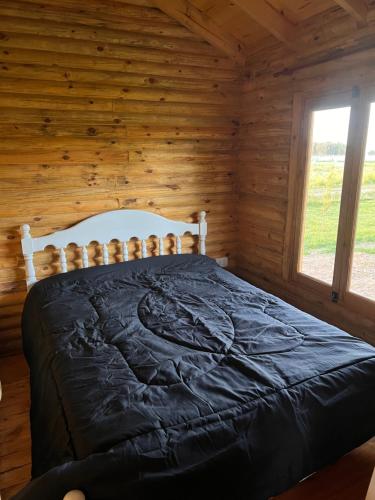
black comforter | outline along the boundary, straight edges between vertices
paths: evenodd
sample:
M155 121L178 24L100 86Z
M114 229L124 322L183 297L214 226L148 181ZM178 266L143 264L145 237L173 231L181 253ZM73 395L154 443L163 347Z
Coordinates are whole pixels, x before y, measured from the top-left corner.
M33 482L15 498L25 500L60 500L69 489L79 488L92 500L193 499L264 499L281 491L375 435L375 348L294 308L221 269L210 258L193 256L165 256L77 271L43 280L33 287L27 298L23 318L24 349L31 369L32 400Z

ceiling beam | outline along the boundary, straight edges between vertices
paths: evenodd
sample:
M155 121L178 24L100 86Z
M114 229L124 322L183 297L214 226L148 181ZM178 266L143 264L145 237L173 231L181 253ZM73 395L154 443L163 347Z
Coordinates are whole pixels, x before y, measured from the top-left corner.
M296 36L296 27L292 23L276 10L265 0L233 0L233 2L249 15L255 21L262 26L279 40L288 44L294 40Z
M361 24L366 23L368 11L368 6L365 0L335 0L336 3L344 9Z
M244 66L246 60L244 47L241 42L218 26L209 16L195 7L186 0L152 0L153 5L158 8L171 17L178 21L190 30L199 35L214 46L225 53L239 65Z

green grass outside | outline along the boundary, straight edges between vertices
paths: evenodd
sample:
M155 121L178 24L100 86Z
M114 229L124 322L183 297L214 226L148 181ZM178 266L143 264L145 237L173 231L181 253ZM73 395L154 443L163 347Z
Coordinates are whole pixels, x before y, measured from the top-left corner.
M326 253L335 253L342 181L343 167L327 163L312 164L308 186L308 194L305 219L304 256L313 252ZM375 254L375 162L366 162L364 169L361 200L357 225L356 240L356 250L364 253Z

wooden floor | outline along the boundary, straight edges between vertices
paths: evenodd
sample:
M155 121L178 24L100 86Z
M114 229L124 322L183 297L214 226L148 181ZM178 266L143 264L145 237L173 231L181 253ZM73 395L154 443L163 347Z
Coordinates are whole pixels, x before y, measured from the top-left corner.
M29 402L28 371L23 356L14 356L0 359L0 377L3 388L3 397L0 408L0 478L1 500L8 500L27 482L30 476L30 439L28 418ZM275 498L279 500L364 500L375 463L375 438L339 460L336 464L329 466L287 492Z
M0 480L1 500L8 500L28 482L30 475L30 447L31 443L29 429L29 389L28 370L23 356L13 356L8 358L0 358L0 378L2 385L2 400L0 404Z

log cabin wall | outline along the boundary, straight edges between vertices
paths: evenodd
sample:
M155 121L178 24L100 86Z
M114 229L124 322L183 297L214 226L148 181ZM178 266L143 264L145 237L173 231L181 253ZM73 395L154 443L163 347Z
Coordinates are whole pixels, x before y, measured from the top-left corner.
M229 59L195 35L159 11L136 2L91 0L82 4L73 0L0 0L0 133L1 137L0 164L0 350L3 354L20 349L20 317L25 296L24 267L20 249L19 224L29 223L35 236L62 229L101 211L122 208L151 210L168 217L191 221L198 210L208 211L209 234L207 253L214 257L227 255L232 259L235 247L235 205L234 174L236 159L235 143L238 126L238 71ZM46 262L40 271L48 274L50 265Z
M355 85L375 82L375 48L374 37L375 19L374 10L369 13L368 24L358 29L354 21L337 8L300 25L298 43L294 52L278 43L259 52L252 57L243 86L243 94L238 175L239 195L239 225L240 243L237 262L239 274L250 281L276 294L300 308L342 328L375 344L375 322L369 317L357 314L337 304L332 303L329 296L321 296L283 279L283 263L286 241L286 225L288 205L288 179L292 129L293 96L297 93L315 91L325 93L351 90Z

